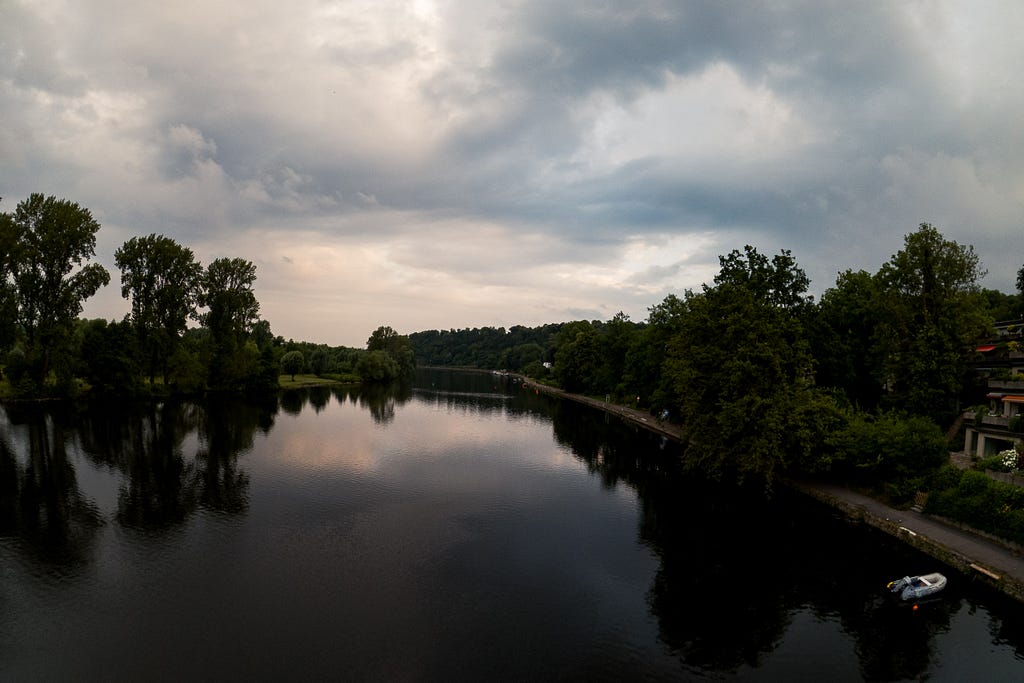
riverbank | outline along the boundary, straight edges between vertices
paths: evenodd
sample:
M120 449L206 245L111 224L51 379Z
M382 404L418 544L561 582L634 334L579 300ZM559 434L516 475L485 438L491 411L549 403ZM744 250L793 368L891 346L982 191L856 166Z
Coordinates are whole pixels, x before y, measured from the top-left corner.
M682 442L686 431L679 425L658 419L652 416L648 412L576 394L572 394L551 386L539 383L526 377L516 376L522 383L524 387L554 396L585 404L617 416L655 432Z
M1024 559L1020 548L970 529L912 510L898 510L867 496L837 485L806 482L788 482L792 488L844 514L847 518L867 524L919 550L974 580L979 581L1024 604ZM682 440L686 432L681 426L659 420L644 411L566 392L520 376L525 388L588 405L675 440Z

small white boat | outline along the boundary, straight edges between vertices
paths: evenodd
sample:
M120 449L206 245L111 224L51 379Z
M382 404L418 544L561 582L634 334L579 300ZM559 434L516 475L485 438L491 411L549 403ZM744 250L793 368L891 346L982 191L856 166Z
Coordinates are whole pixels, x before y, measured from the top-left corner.
M907 576L891 582L887 586L890 592L904 601L910 601L932 596L946 588L947 578L939 572L925 575L911 577Z

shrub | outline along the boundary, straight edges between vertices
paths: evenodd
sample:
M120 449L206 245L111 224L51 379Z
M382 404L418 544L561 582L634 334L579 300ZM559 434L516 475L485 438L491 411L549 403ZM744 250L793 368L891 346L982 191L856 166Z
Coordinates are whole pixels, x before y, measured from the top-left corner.
M20 345L16 345L8 354L6 362L6 373L9 380L13 386L17 386L28 371L28 360L25 351Z
M174 352L168 362L169 367L168 378L169 385L179 392L188 393L195 393L201 391L206 384L205 368L198 355L189 351L183 347L179 347Z
M982 471L1010 472L1010 469L1005 464L1002 452L997 454L980 459L974 466L975 470Z
M963 472L960 468L948 464L933 473L927 480L926 487L932 491L940 491L958 488Z
M956 486L931 491L924 511L933 514L942 515L969 525L975 528L1018 543L1024 543L1024 490L1010 484L993 480L978 471L964 471ZM950 480L954 478L946 473L939 473L934 481Z
M532 361L522 368L522 372L525 376L535 379L545 379L549 377L550 373L540 361Z
M945 438L940 429L928 419L917 417L904 418L890 413L875 415L850 412L844 425L827 439L827 446L833 448L839 469L863 481L870 482L884 481L892 484L925 476L942 466L948 458L948 450Z

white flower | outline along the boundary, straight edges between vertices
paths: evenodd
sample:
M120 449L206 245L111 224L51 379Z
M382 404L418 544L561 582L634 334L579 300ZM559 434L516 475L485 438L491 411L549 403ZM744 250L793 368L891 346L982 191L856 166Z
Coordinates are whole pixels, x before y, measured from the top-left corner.
M1018 455L1015 449L1006 449L1008 450L1001 451L997 454L1001 461L1002 465L1008 469L1013 470L1017 468L1018 460Z

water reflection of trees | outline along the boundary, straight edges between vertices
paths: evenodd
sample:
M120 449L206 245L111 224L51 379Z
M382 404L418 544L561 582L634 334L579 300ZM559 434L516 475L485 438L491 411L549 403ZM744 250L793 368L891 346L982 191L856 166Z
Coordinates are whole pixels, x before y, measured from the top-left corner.
M240 457L252 448L256 431L270 432L278 406L276 396L261 402L214 398L204 404L169 402L58 404L15 404L0 411L0 420L7 423L0 441L0 531L21 537L29 550L63 563L85 559L95 530L105 522L99 508L81 491L69 449L77 450L99 467L122 473L117 495L116 521L125 526L155 531L183 523L198 509L240 514L248 508L249 477L239 464Z
M269 396L266 400L212 398L202 403L170 401L57 403L49 404L19 403L0 408L0 534L22 538L25 549L59 565L87 561L96 532L106 521L96 502L82 492L74 462L76 454L86 458L100 468L121 473L113 520L125 526L154 532L183 524L200 509L236 515L248 509L250 478L241 463L243 455L252 449L256 432L270 433L278 410L298 414L309 404L317 413L328 407L332 394L341 405L349 401L366 409L377 423L388 423L411 395L409 387L352 387L330 388L321 387Z
M235 513L244 511L248 506L249 477L238 465L238 457L252 449L257 429L267 435L272 429L278 403L272 398L263 401L215 400L207 402L199 426L200 446L196 454L196 462L201 463L200 472L199 500L206 508L221 512Z
M298 417L309 405L318 415L328 406L332 395L340 406L348 402L367 410L377 424L388 424L396 418L397 408L408 402L412 394L411 386L403 384L386 385L369 384L295 388L282 392L279 400L281 409L284 413Z
M397 408L408 402L412 394L411 386L404 384L385 385L373 384L368 384L350 388L348 398L369 411L375 423L384 425L392 422L395 418Z
M343 404L346 393L356 387L343 387L314 386L289 389L281 392L279 400L281 410L287 414L298 417L307 405L311 406L315 413L319 414L329 405L332 395L338 397L339 404Z
M183 523L196 508L199 475L194 459L185 457L182 447L184 437L198 427L201 409L193 404L155 403L127 406L123 404L94 402L85 406L78 422L78 430L84 451L94 462L115 468L123 474L118 496L117 520L126 526L149 529L156 529Z
M737 673L745 667L758 668L779 645L797 612L810 609L819 620L836 618L854 642L864 680L914 679L926 673L935 655L935 636L947 630L962 601L942 599L915 612L885 601L876 577L886 577L894 568L923 562L916 552L859 525L854 528L820 508L816 503L782 491L772 502L681 473L679 449L644 430L630 427L614 417L597 417L586 407L561 401L553 406L555 439L570 449L607 487L624 484L636 491L642 508L639 536L656 554L661 562L648 596L651 612L658 621L661 638L687 668L719 673Z
M68 456L67 445L69 438L62 415L47 414L21 406L0 412L0 423L7 422L0 436L0 532L17 536L24 540L23 547L43 562L72 566L85 562L89 557L96 532L103 524L102 516L94 503L83 496L78 485L75 469Z

